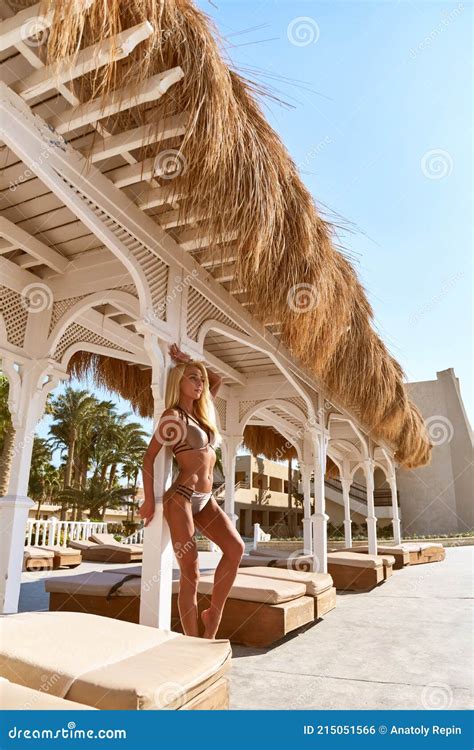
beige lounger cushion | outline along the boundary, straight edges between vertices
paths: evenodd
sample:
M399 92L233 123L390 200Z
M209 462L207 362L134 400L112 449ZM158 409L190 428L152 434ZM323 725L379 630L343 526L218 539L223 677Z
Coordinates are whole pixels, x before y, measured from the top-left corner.
M100 556L104 551L115 552L120 551L131 554L142 554L143 550L142 547L138 547L129 545L124 545L117 543L113 545L107 544L101 544L89 541L85 542L70 541L69 544L73 549L90 552L95 552Z
M88 541L80 541L70 540L68 543L71 548L83 551L98 547L96 543Z
M238 573L229 594L232 599L238 599L247 601L258 602L269 604L279 604L288 601L293 600L305 595L306 591L306 587L304 583L291 582L287 582L283 580L272 580L262 577L251 577ZM200 576L198 587L198 593L206 595L212 593L214 574ZM172 586L173 593L177 593L179 589L179 581L173 581Z
M377 563L377 560L381 560L384 565L395 565L395 559L393 555L386 555L383 553L378 554L378 551L376 555L370 555L365 553L357 552L350 552L347 550L343 550L335 552L330 552L329 555L341 555L347 552L350 555L357 555L359 558L359 555L363 554L365 560L373 560Z
M402 547L394 546L383 546L377 545L377 555L389 555L395 553L403 553L404 551ZM368 553L368 546L364 545L360 546L359 545L351 548L352 549L338 550L335 549L331 552L346 551L358 553Z
M64 547L59 545L52 546L48 546L44 548L44 549L61 554L61 555L66 557L68 556L72 556L76 557L78 553L78 550L73 548L69 546Z
M49 593L66 593L72 595L107 596L113 585L123 580L125 574L121 573L114 574L114 571L101 572L99 571L92 571L78 575L64 576L57 577L55 576L45 579L45 590ZM113 595L116 596L140 596L141 578L137 577L125 582Z
M278 580L273 580L269 578L244 576L239 573L229 593L230 598L270 604L277 604L304 596L306 592L306 584L301 582ZM94 571L80 575L71 576L51 577L45 581L45 590L50 593L66 593L72 595L106 596L114 584L119 582L125 577L123 573L118 574L113 571L99 572ZM135 577L121 585L113 596L140 596L141 586L141 577ZM212 592L214 575L202 575L198 585L198 594L208 594ZM172 582L172 593L177 593L179 589L179 579Z
M348 565L356 567L375 568L383 566L383 561L381 557L377 556L356 553L348 552L339 552L335 553L328 553L327 558L328 564L341 565Z
M0 678L0 706L2 710L89 710L95 710L93 707L60 698L50 694L46 682L45 689L41 691L13 683L1 677Z
M46 560L51 560L54 556L54 552L53 552L45 547L35 547L31 546L27 547L23 550L23 560L29 560L32 558L40 558Z
M143 552L143 545L139 545L125 544L116 540L112 534L102 533L100 534L92 534L89 539L99 545L109 547L118 547L119 549L126 550L133 552Z
M303 553L296 551L292 552L278 549L264 548L259 548L255 549L252 549L249 554L253 556L257 556L270 557L276 559L287 559L290 555L294 557L298 556Z
M173 632L94 615L71 612L31 612L0 617L0 675L37 690L49 675L50 693L102 709L120 709L124 710L178 708L218 679L228 669L231 653L229 641L192 638Z
M285 569L270 567L252 567L241 571L242 575L254 576L301 583L305 584L306 588L306 595L314 597L332 587L334 582L329 574L321 573L289 570Z
M54 559L54 552L43 547L28 546L24 548L24 560L35 559Z

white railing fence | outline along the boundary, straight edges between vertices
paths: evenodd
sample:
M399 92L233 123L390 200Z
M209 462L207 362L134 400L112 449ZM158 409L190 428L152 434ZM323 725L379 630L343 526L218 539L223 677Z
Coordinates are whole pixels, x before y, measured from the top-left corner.
M96 533L107 533L107 522L99 522L59 521L55 519L43 520L28 519L25 540L25 544L42 547L55 545L66 546L69 541L87 541L90 535Z
M261 528L259 523L254 523L254 528L253 549L257 549L258 543L264 541L268 541L271 539L271 535L269 533L265 533Z
M144 540L144 525L130 535L121 541L125 544L143 544Z

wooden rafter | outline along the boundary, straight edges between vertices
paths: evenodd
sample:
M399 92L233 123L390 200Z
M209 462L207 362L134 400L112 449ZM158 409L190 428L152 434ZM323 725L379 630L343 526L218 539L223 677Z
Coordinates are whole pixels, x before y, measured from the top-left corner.
M74 79L108 63L112 59L122 59L129 55L134 47L153 33L153 26L146 21L120 33L113 37L102 41L79 52L73 59L69 58L62 61L60 66L52 65L36 70L28 76L12 83L10 87L27 101L53 88L58 85Z
M146 80L137 93L135 84L130 84L120 89L115 90L105 97L98 97L93 100L68 109L64 112L47 119L48 124L60 134L66 133L83 126L143 103L156 100L163 96L172 85L182 79L183 73L182 68L176 67L155 75Z

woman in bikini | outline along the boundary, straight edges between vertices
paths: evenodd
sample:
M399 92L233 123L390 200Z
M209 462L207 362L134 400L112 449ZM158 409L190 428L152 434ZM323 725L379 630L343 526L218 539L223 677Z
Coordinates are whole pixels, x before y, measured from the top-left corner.
M143 460L144 501L139 512L147 526L155 513L155 501L153 483L153 471L155 459L163 445L171 446L180 472L163 496L163 512L170 529L171 539L180 570L180 585L178 599L180 617L184 632L191 636L200 636L197 603L197 589L199 578L199 567L197 547L193 537L196 527L220 548L223 554L216 569L210 607L202 612L203 638L215 639L226 599L235 579L244 549L244 543L230 520L218 505L212 493L213 471L218 433L210 415L210 396L215 397L221 382L219 377L206 369L202 362L192 360L173 344L170 348L170 354L175 364L168 376L165 400L166 407L155 430Z

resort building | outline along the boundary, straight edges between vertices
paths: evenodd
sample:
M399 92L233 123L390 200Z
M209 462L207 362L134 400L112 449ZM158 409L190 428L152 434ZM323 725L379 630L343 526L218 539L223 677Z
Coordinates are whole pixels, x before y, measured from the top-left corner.
M474 527L474 474L473 433L462 400L459 383L453 369L450 368L436 373L436 380L407 383L407 390L425 418L433 448L431 461L429 465L407 471L401 468L396 472L399 491L404 534L454 534L472 531Z

